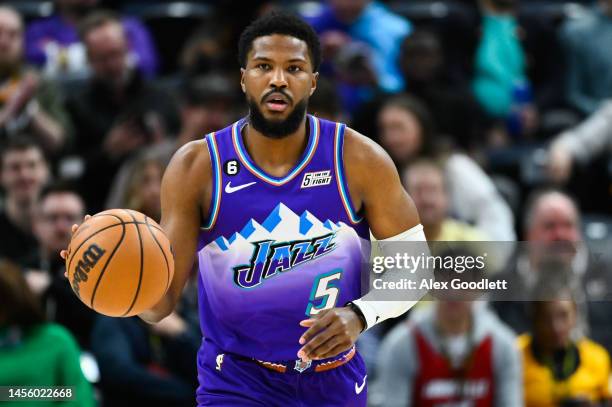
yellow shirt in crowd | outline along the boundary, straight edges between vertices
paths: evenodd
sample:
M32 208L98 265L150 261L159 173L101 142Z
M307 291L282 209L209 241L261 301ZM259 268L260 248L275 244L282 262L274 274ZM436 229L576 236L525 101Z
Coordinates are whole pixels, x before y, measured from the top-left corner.
M548 407L558 406L560 401L570 399L582 399L594 402L604 399L608 399L611 395L608 382L610 373L610 359L606 350L601 346L587 339L581 339L576 344L578 351L580 363L576 371L563 381L556 381L550 369L536 360L533 354L531 345L532 337L526 334L518 337L518 344L523 359L525 407Z
M466 241L485 241L489 239L478 229L466 223L449 218L444 220L439 234L436 238L430 240L441 241L455 242Z

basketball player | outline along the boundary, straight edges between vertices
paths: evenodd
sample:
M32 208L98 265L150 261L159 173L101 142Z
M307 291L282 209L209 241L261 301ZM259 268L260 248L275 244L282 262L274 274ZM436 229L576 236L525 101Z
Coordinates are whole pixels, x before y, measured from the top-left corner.
M171 241L175 258L175 276L167 293L159 304L139 316L146 321L155 323L171 313L178 301L197 253L199 262L199 305L203 340L197 362L200 386L197 391L198 406L366 406L366 366L353 345L361 332L388 318L402 315L414 302L378 302L362 300L362 245L369 240L369 230L378 239L425 241L414 205L402 187L393 162L376 143L339 123L329 122L306 114L308 99L315 91L321 57L318 39L311 27L296 17L274 13L255 21L242 34L239 45L241 84L250 108L248 117L181 148L172 159L162 181L162 226Z

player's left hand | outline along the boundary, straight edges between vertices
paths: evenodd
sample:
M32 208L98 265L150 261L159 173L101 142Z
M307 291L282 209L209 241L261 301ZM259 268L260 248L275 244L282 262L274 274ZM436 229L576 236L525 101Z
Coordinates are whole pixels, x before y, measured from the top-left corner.
M65 261L68 256L68 249L64 249L60 251L60 257ZM71 228L72 235L74 235L78 229L80 225L76 224L73 224ZM83 222L83 223L90 219L92 215L85 215ZM68 277L68 272L69 271L65 270L64 275L67 279Z
M299 350L297 356L304 361L329 358L349 349L353 346L364 327L360 319L350 307L341 307L324 310L312 318L301 321L299 325L310 328L300 338L299 343L304 346Z

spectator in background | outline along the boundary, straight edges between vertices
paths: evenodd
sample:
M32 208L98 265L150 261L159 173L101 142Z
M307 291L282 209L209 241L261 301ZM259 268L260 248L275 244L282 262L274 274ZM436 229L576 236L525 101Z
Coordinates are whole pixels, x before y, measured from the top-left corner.
M195 361L201 337L194 332L183 318L175 312L158 323L151 326L137 317L123 318L112 318L100 316L96 323L92 338L92 347L100 367L102 389L106 406L117 407L141 405L165 407L194 406L194 393L197 386L197 374Z
M0 212L0 236L2 240L0 247L0 256L22 264L31 253L36 251L37 243L32 230L33 217L35 205L41 190L49 178L49 168L43 152L39 145L25 136L20 136L0 148L0 183L5 192L5 200Z
M378 116L379 140L401 171L411 162L420 157L432 158L439 162L444 170L447 181L450 200L449 210L451 214L464 221L472 223L493 241L515 241L513 214L489 177L472 159L463 153L442 151L429 111L417 100L408 96L399 96L386 100Z
M59 255L60 251L68 247L72 236L71 227L75 224L81 223L85 212L84 202L78 193L67 184L58 183L50 185L43 189L37 203L34 218L34 232L39 244L38 248L27 261L25 265L29 269L26 273L26 277L31 288L40 296L48 319L64 326L74 335L82 349L90 349L90 338L96 313L81 302L74 293L68 281L64 276L65 268L65 263Z
M458 74L449 70L445 62L444 51L438 36L432 32L423 30L415 30L412 34L405 38L401 48L400 65L407 91L422 100L432 113L439 132L452 138L457 145L465 149L473 148L482 141L486 128L486 116L480 108L466 82L460 78Z
M611 266L602 258L597 258L597 251L589 251L583 241L580 224L580 214L574 201L565 193L552 189L534 191L527 199L524 217L524 236L529 245L515 253L505 271L498 277L511 282L509 291L503 293L513 300L531 300L535 288L541 279L567 279L567 284L575 291L574 295L579 307L578 331L583 334L590 332L594 339L612 350L612 321L610 317L608 300L612 297L612 283ZM529 311L525 302L498 301L494 306L501 318L518 333L526 332L530 329Z
M311 24L320 36L324 59L333 63L332 72L341 81L340 88L344 106L349 111L354 111L359 104L371 98L373 90L379 88L387 92L396 92L401 90L404 85L398 64L401 40L411 32L411 24L403 18L393 13L377 1L365 0L328 0L321 13L315 16L305 16L306 20ZM322 66L323 73L331 67Z
M526 72L526 57L519 38L518 29L518 24L515 11L518 0L480 0L480 6L484 15L481 28L482 32L476 53L472 88L477 100L487 113L491 116L507 123L507 129L511 136L517 137L532 134L537 125L537 111L534 106L530 86Z
M192 78L181 86L179 98L181 121L181 129L177 137L168 139L155 145L148 147L132 159L127 160L122 166L114 180L106 204L107 208L123 207L126 203L126 198L129 194L132 174L137 171L134 167L143 160L148 161L157 161L164 169L174 153L183 145L191 141L203 138L208 133L223 127L236 118L240 111L241 104L237 104L235 85L225 76L220 74L209 74Z
M82 189L89 211L96 212L102 209L113 177L126 157L140 148L163 140L166 132L176 132L178 127L178 114L172 98L165 92L148 83L138 71L131 68L129 63L128 40L124 29L119 20L114 14L106 12L95 12L85 19L82 26L81 35L93 73L92 77L79 93L68 100L68 107L75 123L77 135L75 150L86 161L85 172L82 177Z
M191 36L186 41L181 52L180 59L181 73L184 75L183 80L188 80L195 77L217 72L222 72L227 70L228 64L236 63L230 56L228 44L229 28L222 24L208 23L201 27Z
M89 70L85 48L78 34L78 28L88 14L97 8L99 0L54 0L55 13L49 17L33 21L28 26L26 32L26 59L31 63L40 67L46 75L58 79L72 79L83 78L87 75ZM156 52L153 40L147 28L137 19L133 17L122 17L121 21L127 37L130 51L129 57L131 65L135 66L147 77L152 77L155 73L158 65Z
M340 122L344 122L346 121L343 114L336 88L333 82L325 78L320 78L317 82L317 87L315 91L308 101L308 111L312 114L320 118L332 121Z
M0 6L0 141L5 138L18 137L20 133L27 131L35 137L48 153L57 153L63 148L70 134L70 126L60 98L56 90L51 83L42 80L36 72L26 67L23 61L23 22L20 15L12 8L5 6Z
M449 201L448 186L445 177L444 170L433 161L422 159L407 166L403 173L403 184L415 204L428 241L483 241L488 240L483 233L468 224L452 219L449 215Z
M560 406L596 406L609 405L611 395L609 387L610 367L609 353L601 346L585 337L573 338L572 334L577 320L577 305L570 289L559 285L556 279L546 279L536 290L541 293L536 298L548 300L530 302L532 328L531 333L519 337L518 344L522 354L524 374L525 407Z
M161 183L166 164L150 154L144 154L134 161L130 167L131 171L127 176L127 188L118 205L108 206L111 207L118 207L132 209L140 212L153 219L157 222L160 222L161 212L161 203L160 199Z
M5 261L0 261L0 383L17 388L32 386L49 388L53 386L70 386L75 395L74 400L65 405L88 407L96 405L91 386L84 377L79 364L79 349L73 338L63 327L46 322L36 297L29 289L21 272L17 267ZM35 407L42 405L40 399L32 401L21 401L20 406Z
M608 100L595 112L577 126L562 133L555 138L550 146L548 162L548 175L551 180L559 184L564 184L569 180L575 163L586 165L602 152L612 153L612 101Z
M444 301L440 300L413 312L409 322L398 325L390 332L381 345L377 371L379 379L374 385L370 400L373 406L395 407L406 406L420 406L459 405L518 407L522 405L521 373L519 353L514 345L515 338L512 332L491 312L483 304L470 301Z
M562 27L560 33L560 40L566 59L567 70L566 87L566 96L570 105L586 116L596 111L604 100L612 97L612 51L609 46L612 41L612 0L600 0L596 2L598 7L579 18L568 20Z
M238 96L240 91L232 80L226 74L218 73L211 73L192 77L179 90L179 102L181 126L176 142L175 150L188 142L202 138L208 133L217 130L244 113L247 106L240 102Z

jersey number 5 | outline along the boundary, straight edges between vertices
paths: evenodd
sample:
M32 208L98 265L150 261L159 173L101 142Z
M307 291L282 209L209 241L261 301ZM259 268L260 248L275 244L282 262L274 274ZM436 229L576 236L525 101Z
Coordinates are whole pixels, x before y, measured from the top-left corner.
M341 277L342 273L342 269L335 269L331 271L320 275L315 280L311 292L308 305L305 314L309 317L313 316L326 309L333 308L336 304L338 297L339 289L335 284ZM321 299L320 303L317 305L315 304Z

